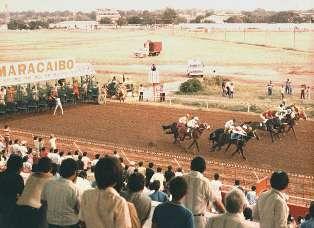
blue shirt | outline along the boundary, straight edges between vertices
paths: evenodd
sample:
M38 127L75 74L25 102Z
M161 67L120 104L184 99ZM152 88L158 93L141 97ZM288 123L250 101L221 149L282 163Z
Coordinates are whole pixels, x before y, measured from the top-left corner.
M149 197L150 197L152 201L163 202L169 201L168 200L167 194L166 194L163 192L159 191L155 191L155 192L149 195Z
M152 223L157 225L158 228L194 228L194 218L192 212L180 204L178 204L171 202L167 202L159 205L155 208L152 220Z
M308 220L303 222L300 227L303 228L314 228L314 218L312 218Z

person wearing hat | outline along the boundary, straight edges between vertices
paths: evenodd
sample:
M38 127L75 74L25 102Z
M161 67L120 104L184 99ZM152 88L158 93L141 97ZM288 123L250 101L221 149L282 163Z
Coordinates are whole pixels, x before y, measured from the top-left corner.
M187 128L188 126L187 132L188 134L192 134L193 129L195 129L199 127L199 118L196 116L194 117L190 120L187 122ZM192 135L191 136L192 138Z
M259 221L260 225L260 228L271 228L269 227L278 228L288 228L287 220L288 222L289 209L287 205L287 196L282 192L287 188L289 183L289 179L287 173L283 171L279 170L273 173L270 179L271 189L261 194L257 201L256 205L253 209L253 216L254 220Z

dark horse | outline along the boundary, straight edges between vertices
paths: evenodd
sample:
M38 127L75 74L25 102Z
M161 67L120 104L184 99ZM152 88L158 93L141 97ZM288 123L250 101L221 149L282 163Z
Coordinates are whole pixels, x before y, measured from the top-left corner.
M244 151L243 149L248 141L252 138L257 138L255 139L259 140L258 136L256 135L255 130L251 129L248 131L246 136L241 136L243 135L233 138L232 139L232 134L228 133L225 133L223 128L219 128L212 132L209 136L209 141L212 141L212 144L211 151L215 151L216 149L220 150L222 146L228 144L227 148L225 149L225 153L233 143L236 147L236 149L232 154L232 156L239 151L245 161L246 157L244 155Z
M192 129L192 131L191 133L187 133L187 128L185 125L179 124L178 124L174 122L174 123L171 124L166 126L162 126L163 130L168 130L164 133L169 134L173 134L174 138L174 144L181 142L179 141L184 141L186 138L190 140L191 138L192 140L192 142L188 147L189 150L193 145L196 145L196 147L199 154L199 151L200 153L198 140L205 129L209 129L209 125L206 123L204 123L200 124L198 128Z

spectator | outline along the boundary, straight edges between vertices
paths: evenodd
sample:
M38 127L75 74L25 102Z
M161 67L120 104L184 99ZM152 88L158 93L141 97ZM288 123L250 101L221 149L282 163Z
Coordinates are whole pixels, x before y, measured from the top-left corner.
M124 161L122 157L120 157L119 160L122 167L124 170L125 166Z
M169 169L166 171L165 172L165 176L164 174L166 182L169 182L171 179L172 178L176 175L175 174L172 170L172 166L168 166L167 168Z
M16 215L19 219L15 220L16 224L16 228L24 227L41 228L45 220L43 220L43 210L41 210L41 194L45 184L52 179L51 168L51 161L48 157L40 159L37 165L36 172L30 175L27 181L23 192L21 196L17 202L18 207L17 208Z
M245 197L243 192L239 189L233 189L226 195L225 204L227 212L227 213L214 217L210 218L207 223L206 228L222 228L229 227L246 228L250 227L246 222L243 216L243 210L245 206Z
M19 148L20 155L23 157L27 155L28 149L26 145L28 143L24 140L20 142L22 143L21 144Z
M180 167L178 167L175 173L175 176L182 176L183 174L182 168Z
M145 177L140 173L133 173L133 174L129 176L128 181L127 187L127 191L123 193L123 197L128 201L134 204L135 208L136 208L137 214L141 224L143 225L148 218L150 214L151 208L152 206L151 199L143 193L144 188L145 184Z
M149 166L146 168L146 176L145 174L146 180L146 186L149 186L150 180L153 175L154 175L155 171L153 169L154 164L151 162L147 165Z
M311 91L310 86L307 86L306 90L305 91L305 96L307 100L310 100L311 98L310 91L311 93L310 89Z
M119 158L120 157L116 150L114 150L113 153L113 157Z
M237 188L244 192L244 190L240 184L240 180L236 179L234 183L234 187L232 188Z
M284 85L282 85L280 91L281 96L281 100L284 100L284 94L285 92Z
M145 88L141 85L143 84L140 84L139 89L139 101L143 101L144 89Z
M77 161L79 156L79 152L77 149L74 153L73 158L76 162Z
M7 168L4 172L0 173L0 227L5 227L5 228L9 226L13 220L12 214L15 207L17 199L21 195L24 188L24 183L23 179L20 174L23 166L22 160L21 156L11 155L7 163Z
M222 183L219 179L219 175L220 174L216 173L214 175L214 180L211 181L211 186L212 190L215 195L216 198L221 201L222 200L221 191Z
M44 142L43 138L40 137L38 140L38 151L42 151L41 150L44 146Z
M131 228L130 212L129 211L128 204L124 198L120 196L115 187L121 185L122 168L117 158L110 157L106 157L100 159L95 168L95 175L96 183L98 188L90 190L88 190L83 194L81 202L80 219L83 226L89 228L108 227Z
M314 226L314 201L312 201L309 208L309 212L310 218L302 223L300 227L301 228L313 228Z
M92 188L91 184L87 179L87 173L85 171L81 170L79 173L77 178L75 184L77 187L78 188L80 197L81 197L83 193L87 190Z
M88 157L87 156L87 152L84 152L83 155L82 159L81 159L84 164L84 170L86 171L90 168L91 162L90 158Z
M136 163L134 161L130 161L129 166L127 170L127 176L128 176L132 175L135 171L136 168L135 167Z
M154 182L155 180L159 180L160 184L160 190L162 191L164 190L164 186L165 178L163 174L162 173L162 169L163 168L159 167L157 168L157 172L153 174L153 175L150 180L150 183Z
M143 163L141 160L138 164L138 168L137 168L139 173L140 173L145 177L146 172L146 168L144 166L143 168Z
M72 159L64 159L60 167L60 173L61 177L57 179L52 180L45 185L41 197L42 201L47 205L47 220L49 228L68 227L75 228L79 228L78 209L79 211L79 191L74 183L76 179L76 173L77 169L76 162Z
M281 192L288 187L289 180L288 175L283 171L277 171L272 174L270 181L271 187L269 191L262 193L257 201L256 205L253 209L253 216L254 220L260 221L260 228L279 227L288 227L287 222L289 211L287 204L287 200L286 196Z
M155 191L148 196L152 199L151 200L159 202L164 202L168 201L168 195L163 192L159 191L160 189L160 182L159 180L155 180L151 185L151 189Z
M91 171L94 172L94 169L96 165L99 160L100 156L100 154L96 154L95 157L91 162Z
M78 159L76 162L78 171L79 170L80 172L80 170L84 170L84 162L82 160L82 156L80 155L79 154Z
M194 218L192 212L188 209L183 206L182 200L187 193L188 185L183 177L174 177L170 182L170 192L172 196L172 201L163 203L157 206L154 212L152 220L152 228L162 228L166 227L177 228L194 228Z
M34 136L33 141L34 147L37 152L39 152L39 141L38 136Z
M15 138L14 143L12 146L12 154L19 155L20 155L20 148L19 141L20 140L16 139Z
M58 168L61 164L61 158L58 152L58 149L55 149L53 152L48 154L48 156L51 160L53 164L54 163L57 164Z
M251 220L253 220L252 213L253 213L251 208L247 207L243 210L243 214L245 218L245 220L253 221Z
M45 147L42 147L40 150L40 158L48 157L48 152Z
M249 204L250 205L255 205L256 203L256 186L252 186L251 189L251 191L249 191L246 193L246 197Z
M267 95L269 96L273 95L272 94L273 85L271 79L270 81L267 85L266 88L267 86Z
M56 140L55 136L52 134L51 133L49 141L50 147L50 149L54 149L53 150L57 149Z
M306 85L304 84L302 85L301 86L301 91L300 98L301 100L305 100L305 95Z
M221 202L216 198L214 193L211 188L210 182L207 178L202 175L206 169L206 163L203 157L196 156L191 162L191 169L190 173L183 175L184 178L187 182L188 187L187 194L183 201L183 203L187 208L191 210L194 216L195 220L195 226L199 228L205 227L206 221L205 214L207 210L207 205L212 202L217 210L220 212L224 212L224 207Z

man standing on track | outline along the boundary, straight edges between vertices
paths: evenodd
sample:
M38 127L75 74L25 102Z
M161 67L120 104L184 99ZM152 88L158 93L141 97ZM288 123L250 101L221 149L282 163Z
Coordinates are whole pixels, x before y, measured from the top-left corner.
M61 115L63 115L63 110L61 100L59 97L53 97L54 101L55 99L56 104L53 115L55 116L56 112L58 108L58 106L61 110Z

